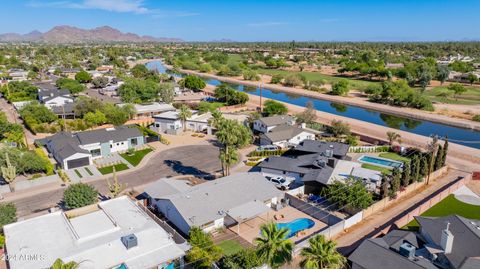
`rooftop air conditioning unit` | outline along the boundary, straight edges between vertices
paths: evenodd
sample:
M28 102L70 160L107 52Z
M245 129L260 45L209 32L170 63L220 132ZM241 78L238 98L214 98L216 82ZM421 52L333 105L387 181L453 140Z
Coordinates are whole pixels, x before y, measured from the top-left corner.
M415 256L415 250L416 250L415 246L412 245L406 242L402 244L399 249L399 252L401 255L410 259L413 259Z
M138 245L137 238L134 234L130 234L122 237L121 238L122 243L124 244L127 250Z

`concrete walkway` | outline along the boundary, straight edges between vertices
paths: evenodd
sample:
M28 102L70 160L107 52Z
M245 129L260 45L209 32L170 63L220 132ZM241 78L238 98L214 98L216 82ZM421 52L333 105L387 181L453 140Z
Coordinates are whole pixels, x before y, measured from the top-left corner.
M65 172L68 176L72 183L82 182L84 181L103 176L99 171L94 165L92 165L88 166L65 170Z
M466 186L462 186L462 187L455 191L454 194L455 198L460 201L465 203L473 205L480 206L480 197L471 190Z

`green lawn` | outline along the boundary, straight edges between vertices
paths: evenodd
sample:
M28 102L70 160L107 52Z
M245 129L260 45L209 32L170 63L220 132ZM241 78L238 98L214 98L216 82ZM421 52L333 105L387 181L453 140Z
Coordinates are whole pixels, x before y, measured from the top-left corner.
M360 167L367 169L378 171L379 171L385 174L391 174L392 171L386 168L373 165L369 164L362 164L362 166Z
M334 76L326 75L316 72L299 72L282 70L264 69L259 69L258 72L262 74L272 75L279 74L286 76L292 74L300 74L304 76L307 80L312 81L324 80L330 84L338 81L342 79L345 79L349 81L349 84L352 89L361 90L365 90L369 86L379 84L379 82L375 82L362 80L358 80L349 78L338 77Z
M228 54L227 66L229 64L240 64L242 61L242 56L239 54Z
M466 86L467 90L466 92L462 94L457 96L457 98L453 97L453 92L449 90L446 86L439 86L431 89L427 89L423 94L433 102L447 103L452 104L458 104L471 105L480 104L480 88L476 87L470 87Z
M113 172L113 166L105 166L107 167L98 168L101 174L106 175L104 174L109 174ZM122 163L119 164L115 165L114 164L116 172L129 169L128 168L128 166L126 164Z
M224 254L227 255L235 254L243 249L242 245L238 242L234 240L227 240L220 242L218 245L223 251Z
M396 153L392 152L385 152L387 153L383 153L379 154L380 157L389 159L397 161L406 162L410 162L410 159L406 157L404 157Z
M90 176L93 176L93 174L89 168L87 167L85 167L85 169Z
M79 178L82 178L83 177L80 172L76 169L74 169L74 171Z
M141 161L144 157L145 155L152 151L154 151L150 148L146 148L144 149L135 151L133 155L129 155L128 153L124 153L120 154L121 156L131 164L134 166L137 166Z
M441 217L450 215L455 214L471 219L480 219L480 206L477 206L461 202L462 201L457 200L453 194L450 195L423 213L421 216L430 217ZM414 230L418 229L419 225L416 220L413 220L401 229Z

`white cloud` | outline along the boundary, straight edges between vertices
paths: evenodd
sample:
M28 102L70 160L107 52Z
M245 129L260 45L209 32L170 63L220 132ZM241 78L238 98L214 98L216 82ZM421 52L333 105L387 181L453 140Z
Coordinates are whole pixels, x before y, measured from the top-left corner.
M150 14L154 18L184 17L197 16L199 13L188 12L184 11L171 11L147 8L143 0L102 0L62 1L44 1L40 2L36 0L27 3L28 7L40 8L44 7L57 8L82 9L102 10L112 12L126 13L143 14Z
M248 26L253 27L267 27L276 26L287 25L290 23L284 22L257 22L255 23L251 23L247 24Z

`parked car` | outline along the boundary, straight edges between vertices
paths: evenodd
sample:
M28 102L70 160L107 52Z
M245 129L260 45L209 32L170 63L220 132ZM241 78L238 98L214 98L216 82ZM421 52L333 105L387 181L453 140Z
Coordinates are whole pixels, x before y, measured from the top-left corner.
M292 182L293 181L288 180L283 177L279 176L266 176L267 180L274 184L278 189L283 190L287 190Z
M259 147L255 150L259 152L264 151L275 151L281 149L277 146L273 145L264 145Z

